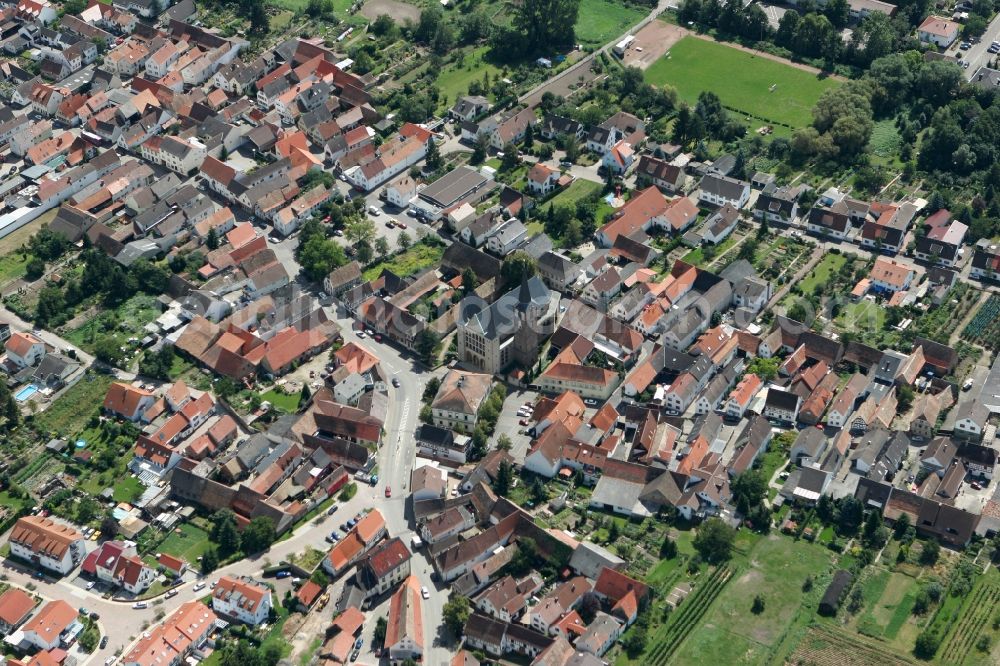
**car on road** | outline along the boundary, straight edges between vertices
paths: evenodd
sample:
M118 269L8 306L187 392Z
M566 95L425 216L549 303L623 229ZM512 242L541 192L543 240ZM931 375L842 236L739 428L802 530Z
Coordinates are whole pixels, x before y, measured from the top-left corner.
M362 648L363 644L363 638L359 637L356 641L354 645L354 648L359 650Z
M107 647L108 641L109 639L107 635L106 635L101 638L101 640L99 646L100 649L103 649Z
M391 488L390 486L386 486L385 490L385 494L384 492L386 498L390 498L391 496Z
M205 588L207 584L203 582L199 582L193 586L193 591L197 592Z
M110 666L110 665L115 663L117 657L113 656L109 656L104 662L105 666Z
M392 383L393 387L398 388L400 387L400 383L398 378L394 377L392 380Z
M420 591L421 593L422 598L426 600L430 598L430 594L428 589L426 586L422 586Z
M380 213L379 209L375 206L371 204L368 208L369 213L374 216L378 216Z
M337 511L339 507L336 504L332 506L327 510L327 516L332 516Z
M969 378L963 383L962 388L963 391L967 391L971 389L973 387L973 383L974 383L972 378Z
M355 649L351 654L350 659L351 662L357 661L358 658L360 654L360 650Z
M149 605L145 602L140 602L142 601L134 603L132 607L132 608L137 610L142 609L146 609Z
M166 592L165 597L166 598L168 599L173 597L177 595L178 593L177 589L171 589Z

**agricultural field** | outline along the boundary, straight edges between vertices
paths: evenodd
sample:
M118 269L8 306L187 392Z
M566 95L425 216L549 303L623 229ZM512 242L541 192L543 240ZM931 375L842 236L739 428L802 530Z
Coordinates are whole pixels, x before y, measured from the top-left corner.
M846 631L827 623L817 623L810 627L787 662L791 664L808 664L812 666L868 666L875 664L882 666L913 666L919 662L887 651L883 646L875 641Z
M961 334L964 339L975 344L979 344L991 350L1000 350L1000 296L992 295L983 305L965 328Z
M584 46L602 46L627 32L630 27L636 24L646 16L646 10L610 0L581 0L575 32L578 41Z
M147 334L144 329L146 324L155 320L160 313L153 295L139 293L113 310L105 311L96 316L89 317L84 324L64 334L66 340L86 351L93 352L96 342L110 336L118 345L137 350L137 344L128 342L129 338L142 338Z
M676 43L668 53L645 72L646 80L655 85L672 85L682 99L693 105L702 91L716 92L724 105L738 113L754 116L749 125L756 126L766 122L793 129L809 125L812 119L811 110L823 92L840 84L836 80L820 78L815 75L771 59L761 57L718 43L688 36Z
M70 437L82 431L95 411L102 403L112 380L109 375L88 371L83 377L45 410L35 417L34 426L38 432L61 437Z
M994 567L988 572L980 577L972 591L964 600L959 614L952 626L952 630L942 641L937 657L941 663L980 666L997 663L1000 658L1000 633L996 625L997 612L1000 608L1000 576Z
M949 294L947 301L941 305L933 308L921 316L915 323L917 332L922 336L944 344L948 343L949 337L969 310L976 302L980 294L972 289L967 282L958 282Z

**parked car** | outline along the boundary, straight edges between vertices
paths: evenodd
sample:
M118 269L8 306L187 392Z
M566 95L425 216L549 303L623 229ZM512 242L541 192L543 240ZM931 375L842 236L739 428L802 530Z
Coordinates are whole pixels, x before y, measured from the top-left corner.
M385 494L384 492L386 498L390 498L391 496L391 488L390 486L386 486L385 490Z
M392 380L392 383L393 387L399 388L400 384L399 379L394 377Z
M197 592L205 588L207 583L201 582L194 584L193 589L196 593Z
M283 579L288 578L291 576L290 572L286 570L283 570L276 573L275 576L276 579Z
M107 647L108 641L109 639L107 635L104 635L101 639L99 645L99 649L103 649Z
M91 581L87 583L86 588L87 590L91 590L95 587L96 583L95 581Z
M426 586L422 586L420 592L421 590L421 594L422 598L426 600L430 598L430 594L428 589Z
M134 609L146 609L149 605L145 602L139 601L141 602L137 602L131 607Z

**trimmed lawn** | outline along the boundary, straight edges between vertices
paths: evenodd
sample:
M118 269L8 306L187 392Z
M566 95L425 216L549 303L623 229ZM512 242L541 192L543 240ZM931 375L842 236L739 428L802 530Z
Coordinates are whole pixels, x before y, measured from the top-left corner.
M803 280L799 284L801 290L803 294L811 294L818 284L829 282L832 275L841 268L846 261L845 256L838 254L826 254L823 258Z
M277 388L273 388L268 391L260 395L261 401L269 401L275 408L288 413L295 413L298 409L301 394L297 392L292 394L288 394Z
M384 269L389 269L401 277L408 277L432 266L439 265L444 252L444 247L436 245L430 245L423 243L416 243L406 251L393 256L366 269L363 274L363 280L369 281L378 277Z
M882 331L886 318L886 311L876 303L863 298L860 302L848 304L835 321L838 327L844 330L859 332L863 330L873 332Z
M502 71L497 67L483 58L489 50L489 46L483 46L466 54L461 64L452 63L442 69L439 74L436 82L441 94L443 106L447 107L454 103L458 97L468 93L469 84L482 78L487 71L491 81L496 80Z
M607 0L581 0L579 8L578 20L575 26L575 34L578 41L585 46L601 46L606 44L625 33L629 28L642 20L646 15L645 11L638 8Z
M114 500L117 502L133 502L141 495L145 488L139 480L133 476L128 476L118 481L114 486Z
M12 253L0 257L0 285L4 285L15 280L23 277L26 271L26 266L31 256Z
M758 123L763 120L796 128L809 125L812 121L811 110L825 89L836 87L839 83L830 79L822 79L810 73L770 59L763 58L722 44L688 36L682 39L672 47L668 54L653 64L646 72L646 80L655 85L669 84L675 88L682 99L694 105L701 91L715 92L724 104L742 113L754 115Z
M157 548L157 552L165 553L182 559L197 569L197 559L210 547L209 534L205 531L191 524L183 524L168 535Z
M748 555L748 568L727 584L694 631L686 639L671 662L679 664L768 664L775 651L794 627L803 627L814 617L816 605L826 586L833 563L833 554L827 549L802 541L795 541L776 535L770 535L759 540ZM765 608L759 615L750 612L754 597L759 594L764 598ZM809 574L817 578L809 593L802 592L802 584Z
M602 190L602 185L593 181L582 179L576 179L568 187L550 200L551 204L556 207L563 205L575 206L578 201L585 199Z

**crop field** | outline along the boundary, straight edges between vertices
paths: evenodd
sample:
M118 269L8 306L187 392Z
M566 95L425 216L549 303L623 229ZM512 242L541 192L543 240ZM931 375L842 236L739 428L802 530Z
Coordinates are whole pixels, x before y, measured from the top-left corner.
M811 626L787 663L794 664L808 664L812 666L869 666L874 663L883 666L912 666L918 662L890 652L875 642L852 633L847 632L826 624L816 624Z
M965 606L964 611L951 634L942 645L939 655L942 662L950 664L964 664L975 650L975 644L987 628L987 624L993 621L995 609L1000 601L1000 585L992 582L978 586L974 590Z
M735 112L755 117L754 125L762 121L791 128L799 128L811 123L811 110L824 91L839 85L836 80L820 78L813 74L773 60L761 57L721 44L693 37L684 37L669 52L646 71L646 80L655 85L669 84L676 89L681 99L694 104L702 90L716 93L724 105Z

